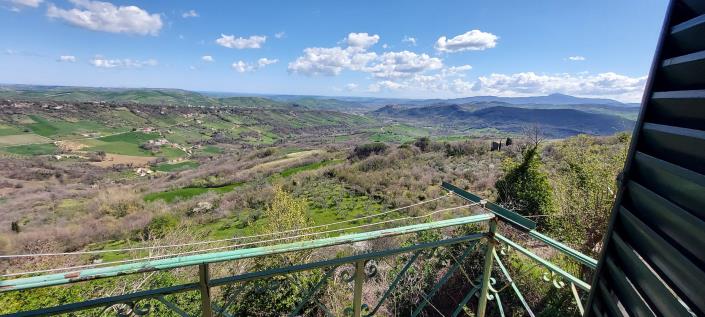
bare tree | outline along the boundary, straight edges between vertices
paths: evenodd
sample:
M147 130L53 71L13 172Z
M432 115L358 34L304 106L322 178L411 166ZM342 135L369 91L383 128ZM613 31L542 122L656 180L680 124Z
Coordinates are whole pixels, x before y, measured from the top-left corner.
M544 132L542 126L537 123L535 123L530 125L526 126L522 129L522 133L527 139L530 145L536 148L547 138Z

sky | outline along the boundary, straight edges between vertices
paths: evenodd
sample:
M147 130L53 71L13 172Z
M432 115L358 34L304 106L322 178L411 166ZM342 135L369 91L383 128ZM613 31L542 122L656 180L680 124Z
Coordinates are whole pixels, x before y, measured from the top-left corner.
M368 0L346 1L170 1L0 0L0 83L19 84L120 87L175 88L202 91L247 93L418 98L452 98L481 95L526 96L562 93L576 96L609 98L636 103L641 97L667 4L667 0L601 0L581 1L549 0L483 1L378 1Z

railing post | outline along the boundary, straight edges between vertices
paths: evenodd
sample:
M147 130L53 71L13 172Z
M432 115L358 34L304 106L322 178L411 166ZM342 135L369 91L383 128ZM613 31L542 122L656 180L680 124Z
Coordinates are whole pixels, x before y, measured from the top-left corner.
M493 257L495 245L495 235L497 224L496 218L489 221L489 231L487 237L487 246L485 254L485 259L483 271L480 298L478 304L478 308L477 317L484 317L486 312L487 300L488 295L489 291L489 283L491 275L492 269Z
M201 295L201 305L202 317L213 317L210 295L209 277L209 273L208 264L199 264L199 287Z
M354 291L353 306L354 317L361 317L362 297L362 289L364 281L365 271L364 273L365 267L365 261L355 261Z

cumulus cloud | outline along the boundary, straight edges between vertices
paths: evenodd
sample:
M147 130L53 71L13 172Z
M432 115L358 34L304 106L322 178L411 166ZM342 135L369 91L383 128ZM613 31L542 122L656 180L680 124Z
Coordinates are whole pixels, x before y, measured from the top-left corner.
M349 83L345 85L345 89L348 91L352 91L356 90L359 86L358 84L353 83Z
M592 74L581 73L577 74L537 74L532 71L512 74L494 74L479 77L472 87L472 91L480 91L484 94L511 96L519 96L561 93L578 96L615 98L623 100L638 100L643 92L647 76L632 77L611 72Z
M43 3L43 0L5 0L5 2L8 2L14 5L29 7L36 8L42 3ZM19 11L19 9L17 8L12 8L18 10L12 10L15 11Z
M417 41L415 37L405 36L404 37L402 40L403 43L407 43L412 46L416 46L417 45Z
M62 20L72 25L95 31L99 31L115 33L123 33L143 35L157 35L163 25L160 14L152 14L136 6L116 6L111 3L107 2L84 0L69 0L75 7L70 9L62 9L50 3L46 15L51 18Z
M412 76L414 74L428 71L441 69L444 63L438 58L430 56L426 54L419 54L408 51L402 51L400 52L385 52L376 59L374 65L364 68L363 71L371 73L378 78L400 78Z
M182 18L192 18L199 17L199 15L196 11L192 9L192 10L187 11L182 14Z
M380 38L380 36L376 34L374 35L370 35L367 33L349 33L347 37L347 43L349 47L354 47L359 48L366 49L372 46L378 42Z
M277 63L278 59L259 58L256 63L249 63L241 60L234 62L231 66L234 70L240 73L251 72L265 67L269 65Z
M241 60L238 61L233 63L231 66L234 70L241 73L248 72L253 70L253 66Z
M572 56L568 57L568 60L573 61L584 61L587 59L583 56L575 55L577 56Z
M72 55L63 55L59 57L57 61L62 62L76 62L76 57Z
M286 33L284 32L278 32L274 34L274 37L278 39L281 39L285 37L286 35Z
M229 35L221 34L221 37L216 40L216 43L220 45L228 48L241 49L256 49L261 48L266 41L266 36L262 36L254 35L247 38L239 37L237 38L233 35Z
M467 51L484 50L489 48L493 48L497 45L498 36L491 33L481 31L475 29L449 39L444 36L440 37L437 41L435 47L437 51L450 53L455 52Z
M208 55L203 55L201 59L205 62L213 62L214 60L214 58L212 56Z
M260 58L257 62L258 67L260 68L265 67L268 65L274 64L278 62L278 59L272 59L264 58Z
M89 63L96 67L101 68L115 69L118 68L140 68L148 66L154 66L158 65L157 60L153 59L144 60L126 59L108 59L98 56L89 61Z
M365 68L368 63L377 57L376 53L372 52L367 52L356 47L340 48L342 47L322 48L314 47L304 49L304 55L299 57L288 65L288 70L293 73L297 73L305 75L339 75L344 69L359 70Z
M338 75L344 70L358 71L368 73L379 79L392 79L409 77L414 74L441 69L443 64L441 59L424 54L420 54L408 51L376 53L366 50L379 41L379 36L365 33L350 33L347 38L347 47L332 47L328 48L314 47L304 49L303 54L288 65L288 71L309 76L318 75L326 75L331 76Z

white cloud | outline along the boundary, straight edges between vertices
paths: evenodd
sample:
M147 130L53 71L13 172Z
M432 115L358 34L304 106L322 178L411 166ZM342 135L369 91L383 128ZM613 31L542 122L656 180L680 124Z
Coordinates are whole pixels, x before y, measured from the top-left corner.
M192 9L192 10L187 11L182 14L182 18L190 18L199 17L199 15L196 11Z
M236 62L235 62L230 66L236 71L242 73L248 72L253 70L253 66L248 64L241 60Z
M243 49L252 49L261 48L266 41L266 36L262 36L254 35L247 38L240 37L236 38L232 35L221 34L221 37L216 40L216 43L220 45L228 48Z
M95 31L101 31L115 33L123 33L143 35L157 35L163 25L160 14L152 14L136 6L116 6L111 3L107 2L84 0L69 0L75 7L71 9L65 9L59 8L53 4L49 4L47 12L48 17L62 20L72 25Z
M437 40L435 47L438 52L457 52L473 50L484 50L489 48L493 48L497 45L498 36L491 33L485 32L478 30L472 30L454 37L448 40L444 35Z
M278 39L281 39L285 37L286 35L286 33L282 31L283 32L278 32L274 34L274 37Z
M264 58L260 58L257 63L258 67L261 68L265 67L268 65L274 64L278 62L278 59L272 59Z
M344 49L340 47L324 48L313 47L304 49L304 55L299 57L288 65L288 69L290 72L308 75L326 75L330 76L339 74L345 69L359 70L365 67L368 63L376 58L376 53L365 51L356 47L349 47Z
M568 57L568 60L573 61L584 61L587 59L583 56L575 55L577 56L572 56Z
M244 61L240 60L236 62L234 62L231 66L234 70L241 73L250 72L263 68L269 65L277 63L278 59L259 58L255 64L248 63Z
M13 4L16 5L28 7L37 8L42 2L43 4L43 0L5 0L5 2L8 2ZM12 10L14 11L19 11L19 8L12 8L17 10Z
M203 55L201 59L206 62L214 62L214 58L212 56L208 55Z
M512 74L494 74L479 77L473 85L472 90L487 94L509 96L522 96L561 93L578 96L591 97L601 97L614 98L622 100L638 100L642 94L646 81L647 76L637 77L632 77L610 72L595 74L580 73L576 74L537 74L533 72L525 72Z
M304 49L303 54L288 65L289 72L310 76L315 75L322 75L333 76L338 75L344 70L358 71L372 74L375 78L386 79L392 79L412 76L414 74L441 69L443 64L441 59L424 54L418 54L410 51L392 52L385 52L380 55L366 50L380 40L378 35L371 36L366 33L350 33L347 38L348 48L334 47L329 48L313 47Z
M376 59L375 64L362 70L371 73L378 78L395 78L408 77L414 74L432 70L437 70L443 68L443 63L439 58L431 57L426 54L419 54L408 51L403 51L399 52L385 52Z
M371 84L368 87L368 92L372 92L375 93L380 92L383 90L397 90L401 89L405 87L405 85L395 82L387 80L383 81L382 81Z
M374 35L370 35L367 33L349 33L347 37L347 43L349 47L354 47L364 49L366 49L372 46L378 42L380 38L380 36L376 34Z
M472 69L472 65L465 65L448 67L443 69L443 74L447 76L455 76L464 77L466 72Z
M417 41L415 37L405 36L404 37L402 40L403 43L407 43L412 46L416 46L417 45Z
M57 61L62 62L76 62L76 57L72 55L63 55L59 57Z
M345 89L348 91L352 91L356 90L359 86L358 84L353 83L349 83L345 85Z
M110 69L117 68L141 68L147 66L154 66L158 65L157 60L153 59L144 60L124 59L108 59L98 56L89 61L89 63L96 67L101 68L106 68Z

